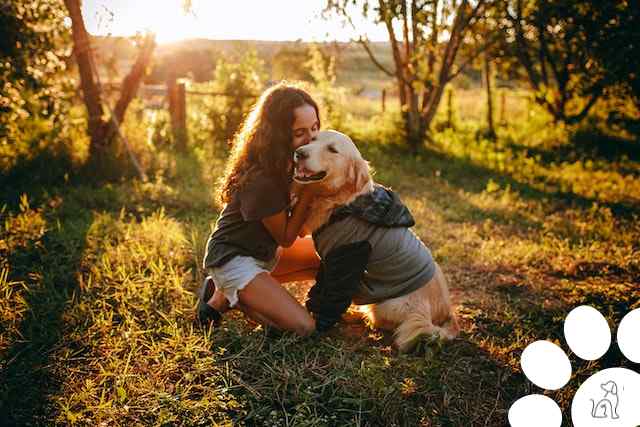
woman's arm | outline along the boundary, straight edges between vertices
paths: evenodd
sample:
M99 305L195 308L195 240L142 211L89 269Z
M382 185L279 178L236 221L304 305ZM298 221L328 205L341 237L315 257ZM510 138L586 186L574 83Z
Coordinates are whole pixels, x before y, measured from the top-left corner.
M299 194L297 203L295 205L290 216L288 215L286 210L272 216L261 219L264 225L278 244L280 246L287 248L291 246L302 231L302 228L308 216L310 204L314 196L313 185L305 185Z

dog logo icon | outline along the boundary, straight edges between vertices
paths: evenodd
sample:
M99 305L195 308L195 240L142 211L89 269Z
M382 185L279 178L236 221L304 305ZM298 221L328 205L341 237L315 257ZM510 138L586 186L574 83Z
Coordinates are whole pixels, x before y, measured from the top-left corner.
M640 427L640 404L628 404L632 401L637 402L640 395L640 373L622 366L606 368L593 373L580 384L572 399L569 420L574 427ZM578 306L567 315L564 325L565 338L569 347L578 358L589 361L598 360L609 350L612 340L611 331L607 321L601 313L591 306ZM573 369L569 358L559 345L549 341L541 340L530 343L521 354L521 367L526 377L536 386L546 390L560 390L570 381ZM511 405L508 414L508 420L511 427L560 427L563 423L563 414L557 403L545 394L534 393L520 398ZM626 314L618 326L616 339L619 350L629 361L640 364L640 341L637 336L640 329L640 307Z
M618 387L616 383L610 380L605 383L600 384L600 388L605 392L604 397L596 403L595 399L588 399L592 402L591 416L594 418L605 418L618 419L620 418L617 411L619 402Z

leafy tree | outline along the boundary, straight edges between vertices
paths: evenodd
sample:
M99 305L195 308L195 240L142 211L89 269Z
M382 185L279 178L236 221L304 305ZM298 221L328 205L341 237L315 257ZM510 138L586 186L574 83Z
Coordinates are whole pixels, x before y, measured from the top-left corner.
M72 93L71 82L65 77L66 61L68 53L69 30L64 24L64 16L61 0L38 0L40 1L4 2L0 8L0 169L6 170L15 159L15 155L24 156L28 155L30 139L34 138L33 127L41 128L51 135L62 133L68 125L63 116L67 111ZM41 144L41 140L32 142Z
M587 46L592 58L599 62L604 74L606 85L621 85L628 94L633 97L636 104L640 105L640 5L637 1L619 0L613 0L604 4L597 2L584 2L574 6L581 19L580 23L584 28Z
M587 54L584 48L584 37L574 19L569 2L562 1L517 0L505 3L505 32L508 36L505 40L509 45L510 54L514 57L525 72L526 80L533 91L536 102L545 107L556 121L574 123L582 120L601 95L603 88L597 76L598 72L588 67ZM584 103L582 95L591 92L590 98Z
M636 1L620 0L612 0L604 5L600 2L586 2L573 6L578 10L579 23L584 29L586 49L589 54L589 59L597 66L601 73L602 83L608 89L603 96L610 97L620 97L630 99L633 103L636 109L615 108L608 112L608 121L611 126L619 126L640 136L640 3Z
M327 0L326 9L328 14L333 12L351 22L350 17L354 8L358 8L362 16L384 25L388 33L394 61L394 69L387 68L375 56L367 39L361 36L358 40L376 66L396 80L403 120L409 144L414 151L422 142L435 115L447 84L462 72L476 57L497 40L495 35L476 31L491 13L493 2L485 0L468 1L442 0ZM465 57L462 61L457 59L461 51Z
M624 87L627 93L640 99L640 78L637 71L640 64L640 22L637 2L618 0L610 2L587 2L575 0L512 0L504 3L504 42L508 53L522 67L527 81L534 93L536 102L546 108L556 121L575 124L583 120L598 100L611 93L610 89L619 86Z

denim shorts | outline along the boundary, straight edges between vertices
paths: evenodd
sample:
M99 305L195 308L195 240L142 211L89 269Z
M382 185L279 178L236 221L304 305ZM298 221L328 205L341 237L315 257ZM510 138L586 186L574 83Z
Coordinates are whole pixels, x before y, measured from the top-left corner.
M246 256L237 256L220 266L207 269L207 273L213 278L216 288L220 290L230 303L230 307L234 307L238 301L238 292L246 287L258 274L265 273L271 273L274 269L278 262L280 257L280 248L279 247L276 255L271 261L262 261L252 257Z

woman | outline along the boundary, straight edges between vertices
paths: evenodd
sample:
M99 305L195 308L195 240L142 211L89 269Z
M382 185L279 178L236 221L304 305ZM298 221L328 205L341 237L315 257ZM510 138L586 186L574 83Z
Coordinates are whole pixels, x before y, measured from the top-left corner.
M237 307L257 322L306 336L315 330L314 319L281 284L288 281L314 279L320 263L310 238L298 238L308 213L314 186L303 186L294 207L290 207L290 186L293 169L292 158L295 149L312 141L320 129L319 107L309 94L297 86L281 83L266 90L253 108L236 137L222 182L219 196L224 208L209 239L203 264L209 275L203 284L199 294L198 319L203 323L218 322L226 309Z

